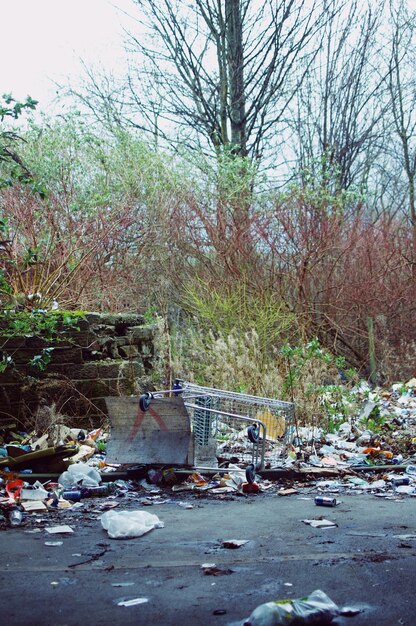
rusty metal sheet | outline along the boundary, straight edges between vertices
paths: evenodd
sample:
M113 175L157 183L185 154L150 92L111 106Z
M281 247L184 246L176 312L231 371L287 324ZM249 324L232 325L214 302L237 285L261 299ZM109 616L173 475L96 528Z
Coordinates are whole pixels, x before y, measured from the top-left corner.
M106 397L106 403L111 424L110 439L107 446L107 461L115 463L130 463L182 465L194 465L194 452L193 435L191 431L190 417L181 397L153 399L148 410L144 412L139 408L139 396L132 397Z

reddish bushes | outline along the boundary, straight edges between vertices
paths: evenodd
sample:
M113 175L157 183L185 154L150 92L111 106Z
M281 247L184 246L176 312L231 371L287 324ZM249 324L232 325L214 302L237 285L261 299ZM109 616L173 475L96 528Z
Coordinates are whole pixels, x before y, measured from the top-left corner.
M321 197L297 190L265 206L248 205L246 192L240 206L237 194L232 200L206 196L203 202L185 186L159 206L119 199L117 205L84 210L71 209L55 195L41 202L27 190L16 187L2 191L1 202L11 242L2 247L1 266L16 299L40 292L44 301L35 303L46 307L56 297L61 307L112 310L146 308L152 301L185 305L180 291L197 277L207 286L242 286L249 296L250 306L263 306L265 293L268 304L290 316L290 336L307 339L316 335L327 348L343 354L365 374L369 363L368 345L368 317L374 321L378 374L390 379L413 375L412 365L416 347L414 320L416 300L414 234L403 219L385 216L372 223L362 206L348 198ZM2 301L9 296L3 292Z
M273 265L273 273L279 291L302 321L307 335L316 334L328 348L346 354L352 363L365 371L368 364L368 317L374 318L376 333L376 354L379 364L379 374L390 377L401 373L394 372L387 354L394 346L401 351L406 343L410 345L415 339L415 330L411 321L415 313L415 282L412 259L412 233L402 220L384 217L374 222L369 221L363 209L358 208L350 213L337 209L331 210L306 203L301 199L292 197L289 201L278 205L272 216L265 220L260 217L258 222L263 241L267 246L266 264ZM403 366L401 374L409 373Z
M3 233L4 239L0 259L3 281L1 300L3 306L12 305L28 308L49 308L54 300L58 301L61 308L73 308L97 303L103 290L110 292L116 258L126 244L128 230L132 224L132 217L126 208L85 212L65 210L60 204L58 197L50 195L46 200L41 200L27 189L15 186L2 191L1 201L4 224Z
M272 207L246 211L244 219L235 224L223 209L208 211L194 199L188 204L181 234L182 242L176 239L176 245L196 260L193 270L213 285L220 279L230 283L243 280L252 294L257 292L261 303L261 293L274 293L277 301L283 302L296 317L298 334L306 339L316 335L327 348L346 355L350 363L359 368L364 375L368 375L369 353L368 318L372 318L375 330L377 368L379 377L390 378L412 375L411 355L416 349L414 320L416 288L412 230L403 219L385 216L373 222L362 205L347 198L322 198L296 190L282 198ZM247 245L247 232L251 241Z

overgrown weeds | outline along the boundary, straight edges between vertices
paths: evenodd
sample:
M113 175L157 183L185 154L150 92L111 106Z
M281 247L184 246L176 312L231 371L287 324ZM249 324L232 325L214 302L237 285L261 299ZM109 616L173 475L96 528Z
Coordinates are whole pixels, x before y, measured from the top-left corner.
M347 367L344 359L335 357L321 347L317 338L307 344L294 347L288 345L278 346L265 359L260 338L254 329L243 334L234 329L228 334L203 330L194 326L175 334L173 338L174 345L173 370L177 376L205 386L295 402L298 420L300 425L312 424L323 427L326 431L334 431L340 423L347 420L356 413L357 403L351 389L358 380L358 374L352 369Z

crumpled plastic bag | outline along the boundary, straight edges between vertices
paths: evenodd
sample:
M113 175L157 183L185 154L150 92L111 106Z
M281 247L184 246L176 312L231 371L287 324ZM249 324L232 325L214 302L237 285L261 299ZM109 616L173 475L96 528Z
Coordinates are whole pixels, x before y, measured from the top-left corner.
M68 469L59 476L58 481L63 487L69 489L76 486L97 487L101 482L101 476L97 470L85 463L76 463L69 465Z
M101 515L101 523L104 529L107 530L109 537L113 539L119 539L139 537L155 528L164 528L164 523L156 515L143 511L115 511L111 510Z
M323 626L331 623L334 618L340 613L339 608L322 590L316 590L306 597L295 599L281 600L268 602L259 606L253 611L248 619L243 622L244 626L276 626L283 625L287 626L294 625Z

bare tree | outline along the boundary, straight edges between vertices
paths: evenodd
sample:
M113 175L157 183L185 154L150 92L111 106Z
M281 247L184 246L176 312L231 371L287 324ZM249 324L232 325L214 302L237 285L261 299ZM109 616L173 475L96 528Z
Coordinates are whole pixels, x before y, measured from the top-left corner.
M407 3L401 0L397 3L391 0L390 9L392 27L391 50L389 65L389 86L391 109L393 117L394 131L398 140L395 146L397 150L394 155L399 162L407 183L407 191L408 213L414 234L414 250L416 254L416 206L415 193L416 171L416 81L415 77L416 67L416 55L415 51L416 37L416 11L410 12L407 8Z
M387 72L383 72L377 63L379 48L377 37L383 15L383 2L362 7L358 0L353 0L345 4L341 12L337 12L334 6L328 6L328 21L325 28L324 41L313 68L297 93L295 110L290 125L295 130L297 160L296 165L299 172L311 172L314 179L325 186L332 183L336 189L348 189L352 184L365 186L376 155L380 151L381 121L386 110L386 100L382 97Z
M130 42L139 54L137 70L130 73L129 83L136 106L150 123L154 118L156 109L160 129L168 134L173 124L181 136L221 151L224 147L239 155L259 159L276 135L276 127L312 62L320 45L319 34L326 19L321 0L267 0L261 3L248 0L198 0L190 5L182 0L134 0L141 11L141 23L145 22L151 39L145 40L140 34L130 31ZM151 90L143 94L143 75ZM341 0L326 0L325 5L337 5Z

